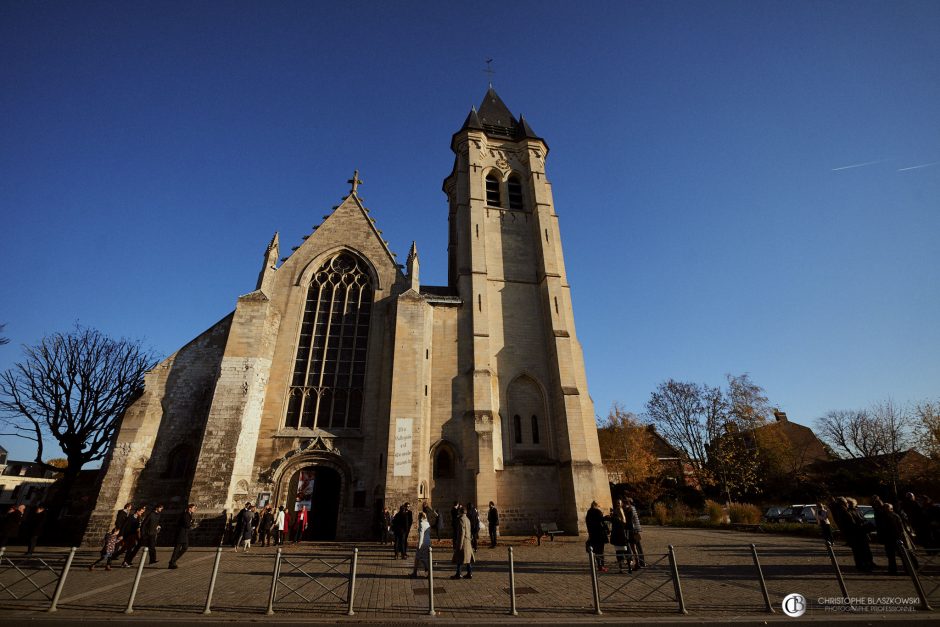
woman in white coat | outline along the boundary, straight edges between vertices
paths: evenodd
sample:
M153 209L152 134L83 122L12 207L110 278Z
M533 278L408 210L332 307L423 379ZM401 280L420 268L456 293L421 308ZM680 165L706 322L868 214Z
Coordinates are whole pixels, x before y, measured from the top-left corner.
M276 531L275 542L276 545L282 545L286 539L285 537L286 523L286 515L284 510L284 506L279 506L278 512L275 518L274 526Z
M431 538L431 527L429 522L425 513L421 512L418 517L418 543L415 555L413 571L411 577L416 578L419 564L423 565L426 574L429 570Z

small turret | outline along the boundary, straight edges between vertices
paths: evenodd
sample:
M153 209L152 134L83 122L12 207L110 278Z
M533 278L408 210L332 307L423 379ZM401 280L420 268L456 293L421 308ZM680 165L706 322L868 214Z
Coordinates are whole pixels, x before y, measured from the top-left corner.
M256 289L264 291L268 288L273 280L273 276L276 271L279 252L279 233L275 232L274 236L268 245L265 253L263 266L258 278Z
M418 255L415 242L413 241L408 255L406 264L407 274L407 282L408 288L418 292L420 287L419 278L419 264Z

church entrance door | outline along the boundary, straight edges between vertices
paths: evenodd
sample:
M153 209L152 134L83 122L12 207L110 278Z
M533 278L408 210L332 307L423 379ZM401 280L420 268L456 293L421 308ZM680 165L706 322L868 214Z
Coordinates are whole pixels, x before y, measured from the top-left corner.
M298 513L306 509L307 526L299 539L310 540L331 541L336 539L337 523L341 494L341 481L339 473L335 469L325 466L307 466L296 471L289 480L286 508L290 514L289 536L292 541L296 538Z

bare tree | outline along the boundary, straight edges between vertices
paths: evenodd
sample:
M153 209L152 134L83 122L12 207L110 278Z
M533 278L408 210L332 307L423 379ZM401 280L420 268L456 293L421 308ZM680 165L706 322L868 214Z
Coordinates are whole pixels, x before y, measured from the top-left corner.
M879 435L877 426L871 415L866 410L834 410L827 413L816 421L816 429L821 437L833 450L838 456L854 458L872 457L884 453L883 442Z
M871 410L871 416L875 424L876 436L885 455L883 470L891 484L894 499L897 503L898 492L897 487L900 480L900 465L902 453L909 449L913 443L911 413L908 409L897 404L890 399L874 405Z
M125 410L143 389L143 374L157 363L154 355L141 347L139 342L125 339L115 340L94 329L77 326L70 333L57 333L42 339L36 346L24 346L25 358L0 375L0 415L15 436L34 441L37 447L35 462L41 467L63 473L60 499L65 499L83 465L104 458ZM43 461L45 437L55 439L68 461L64 468Z
M6 337L0 336L0 345L5 345L9 343L10 339ZM0 324L0 334L4 331L6 324L4 323L5 324Z
M901 456L913 443L913 427L911 411L889 399L875 404L868 410L855 411L851 410L830 411L817 421L817 428L822 438L838 453L851 458L870 460L873 468L885 481L890 483L895 497L899 480Z
M646 405L647 417L666 441L678 451L684 463L689 465L701 485L711 484L711 479L706 467L707 459L707 446L710 440L708 418L703 398L703 388L697 384L677 381L670 379L658 385Z

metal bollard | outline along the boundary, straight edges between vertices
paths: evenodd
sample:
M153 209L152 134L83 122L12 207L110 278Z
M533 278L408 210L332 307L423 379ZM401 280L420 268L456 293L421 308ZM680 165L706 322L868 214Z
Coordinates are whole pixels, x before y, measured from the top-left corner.
M677 563L675 557L674 545L669 545L668 548L669 553L668 553L672 574L675 592L679 607L678 609L679 613L688 614L688 612L685 606L679 575Z
M268 615L274 615L274 610L273 606L275 600L282 554L282 550L279 546L276 555L275 563L272 575L272 580L268 605L266 613Z
M764 598L766 611L770 613L775 613L771 603L766 583L762 571L757 552L756 545L752 543L750 546L754 563L757 570L762 593Z
M826 543L831 562L833 567L844 598L848 599L849 595L836 557L834 552L832 543L827 541Z
M57 604L64 586L64 585L77 548L72 546L64 566L60 574L50 606L47 611L49 612L53 612L57 611Z
M510 606L509 615L517 616L515 588L514 575L514 563L513 548L508 546L509 579L510 599Z
M898 547L900 551L900 555L905 568L911 578L920 601L920 606L918 609L924 611L932 611L932 607L930 606L926 595L918 576L906 547L903 542L898 542Z
M358 554L358 548L354 548L351 560L349 583L347 593L347 615L351 616L355 615L354 606L355 588Z
M589 546L588 551L590 569L592 580L592 585L594 601L594 615L601 615L602 613L600 606L599 590L598 585L595 558L593 548Z
M436 616L434 604L434 594L433 555L433 547L429 545L428 562L428 587L429 593L428 595L429 601L428 616Z
M203 614L207 615L211 614L211 603L217 578L217 574L222 553L222 548L220 545L217 550L210 579L206 602Z
M133 613L133 605L134 601L145 564L147 560L149 548L144 547L141 554L140 559L134 581L131 592L129 597L127 606L123 613L129 614Z

